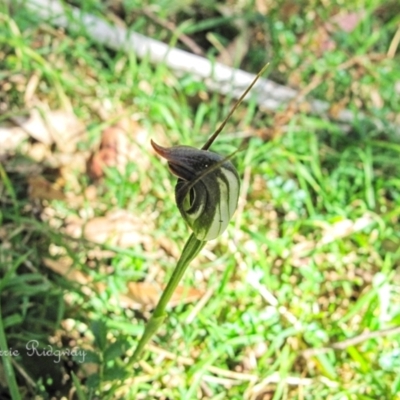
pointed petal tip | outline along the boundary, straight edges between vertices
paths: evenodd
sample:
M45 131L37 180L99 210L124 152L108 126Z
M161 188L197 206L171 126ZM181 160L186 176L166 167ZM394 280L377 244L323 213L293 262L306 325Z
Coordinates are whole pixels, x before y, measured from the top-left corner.
M151 144L156 153L160 156L164 158L167 158L167 156L169 153L168 149L163 147L159 145L151 139Z
M157 150L157 148L161 147L155 142L151 139L150 140L151 144L154 150Z

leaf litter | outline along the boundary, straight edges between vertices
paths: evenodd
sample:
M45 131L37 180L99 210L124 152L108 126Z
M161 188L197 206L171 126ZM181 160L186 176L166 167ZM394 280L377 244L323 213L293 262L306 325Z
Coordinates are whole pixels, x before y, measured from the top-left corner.
M116 252L102 249L102 245L126 248L141 246L144 250L152 252L154 245L154 238L151 234L154 227L153 221L146 215L119 209L112 209L99 216L95 214L105 207L96 193L102 186L107 168L115 168L123 175L129 163L135 162L144 170L150 168L150 160L139 147L147 138L147 133L135 119L125 117L113 124L104 128L101 134L100 144L88 150L80 150L88 140L88 133L83 122L78 119L72 112L61 110L50 110L43 107L32 109L28 116L15 116L0 125L0 158L5 161L6 170L21 174L25 178L30 202L36 205L40 204L40 219L72 239L84 239L91 243L99 245L87 250L87 255L100 260L112 257ZM63 251L58 255L49 248L49 254L55 258L44 257L43 262L46 267L85 288L92 287L91 291L100 292L106 288L104 284L92 284L89 276L74 265L74 260ZM122 306L133 308L143 307L148 308L153 307L163 289L157 282L127 282L125 293L121 293L118 300ZM203 292L199 290L180 287L172 301L172 305L193 301L201 297ZM163 237L159 247L170 253L177 253L176 246ZM62 202L70 209L67 214L59 212L59 207L53 205L53 201ZM128 178L133 181L140 179L136 173ZM149 274L157 277L158 272ZM80 179L86 175L88 179ZM140 183L145 187L146 183Z

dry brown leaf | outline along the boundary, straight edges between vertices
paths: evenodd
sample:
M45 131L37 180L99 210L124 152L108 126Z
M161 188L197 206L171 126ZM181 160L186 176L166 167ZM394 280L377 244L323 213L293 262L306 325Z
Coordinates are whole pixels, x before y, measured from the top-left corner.
M40 83L41 78L41 74L39 71L35 71L31 76L28 81L26 85L24 96L24 102L29 108L29 105L34 103L35 95L35 93Z
M83 234L86 239L96 243L107 243L123 247L131 247L140 244L151 244L151 238L143 233L143 221L138 217L123 210L119 210L108 214L104 217L98 217L91 220L84 226Z
M24 140L28 139L28 134L24 130L17 126L13 126L9 124L4 125L0 126L0 155L4 155L10 153L15 153L15 152Z
M347 33L349 33L353 31L361 20L367 13L363 10L355 12L340 12L330 19L330 23L326 24L328 29L332 32L333 31L341 30Z
M17 124L34 139L48 146L55 144L60 152L70 153L76 151L76 146L81 134L85 130L82 122L78 120L76 116L72 113L61 110L51 111L45 111L41 112L37 109L33 109L29 118L28 119L21 117L12 117L13 121Z
M168 237L162 236L157 238L156 242L157 246L158 246L163 249L166 253L167 254L171 256L175 259L179 259L181 252L175 241L172 240Z
M160 285L154 283L136 282L129 282L127 285L127 292L120 294L116 300L121 307L128 308L138 308L138 306L149 308L154 308L157 303L162 292ZM106 288L104 283L93 283L90 276L74 268L72 259L68 257L61 257L58 259L44 258L43 262L45 266L54 272L64 277L70 281L75 282L85 287L88 294L91 288L98 293L103 292ZM191 288L186 288L182 286L178 286L169 304L172 308L180 304L185 304L199 300L204 294L202 291Z
M369 84L369 88L370 96L371 100L374 107L374 108L379 109L383 108L384 104L384 101L381 95L379 90L377 88L373 88L371 89Z
M123 136L124 132L117 127L112 126L105 129L102 134L102 138L99 151L92 154L88 167L89 169L89 176L93 179L98 179L104 176L104 171L103 171L105 167L113 167L117 165L118 142L123 140Z
M148 232L152 229L152 225L148 219L145 223L140 217L123 210L114 210L102 217L96 217L91 219L87 222L77 217L73 218L66 222L65 233L72 237L77 238L83 237L88 240L95 243L102 244L106 243L122 247L132 247L139 244L146 248L151 248L153 241Z
M159 284L144 282L131 282L127 284L128 292L124 295L127 297L146 308L154 308L156 305L162 293L163 288L161 288ZM197 301L204 295L204 292L193 288L187 288L182 286L178 286L173 295L169 304L171 307L175 307L180 304L185 304Z
M28 191L30 199L35 200L37 199L42 200L65 200L66 197L62 191L54 187L54 185L48 181L42 176L33 176L28 178L28 183L29 187Z
M350 13L344 12L339 13L331 17L328 22L318 26L313 30L303 36L300 41L300 46L297 51L303 52L303 47L306 47L313 52L316 56L320 56L325 52L334 50L336 47L336 43L332 38L333 34L338 31L343 31L348 33L354 30L365 14L364 10L359 12L354 12Z
M90 276L76 269L73 265L73 260L67 256L56 259L44 258L43 261L44 265L54 272L55 272L72 282L75 282L81 285L83 293L89 296L93 294L93 291L100 293L105 290L105 285L102 283L97 283L93 284Z
M293 246L291 253L292 257L296 259L296 263L301 264L301 263L298 259L302 257L310 251L332 242L338 239L342 239L351 235L356 232L360 231L370 225L373 220L369 215L361 217L354 221L346 219L335 223L331 225L326 223L322 225L323 232L322 233L322 238L316 242L305 240Z
M217 61L225 65L232 66L236 65L240 65L240 64L248 51L249 45L249 36L247 31L243 30L241 34L237 36L225 47L221 47L220 52L216 60Z
M330 37L329 31L325 25L319 26L314 30L306 34L302 37L300 42L301 46L298 50L303 51L303 47L305 47L309 50L313 52L317 56L321 56L323 53L334 50L336 46L336 43Z
M330 107L329 111L329 115L333 118L337 118L341 112L345 109L350 100L351 99L347 96L344 96L340 101L333 103Z
M128 119L123 119L116 124L105 129L102 133L102 137L99 150L92 154L88 162L87 168L89 176L93 179L101 179L104 175L104 168L109 167L115 167L122 173L125 169L126 165L130 160L140 164L143 169L149 167L149 160L140 150L137 144L143 144L147 137L147 133L136 121Z
M43 261L44 265L51 270L71 281L76 282L82 285L87 285L91 282L91 278L87 275L78 270L73 267L73 260L68 257L63 257L58 259L44 258Z
M47 159L51 156L51 149L43 143L38 142L34 143L31 143L23 154L35 161L39 163L42 162Z
M339 221L332 225L325 227L323 234L323 236L317 245L322 245L330 243L337 239L343 238L349 236L354 233L364 229L371 224L372 220L370 216L366 215L361 217L354 221L346 219L341 221Z

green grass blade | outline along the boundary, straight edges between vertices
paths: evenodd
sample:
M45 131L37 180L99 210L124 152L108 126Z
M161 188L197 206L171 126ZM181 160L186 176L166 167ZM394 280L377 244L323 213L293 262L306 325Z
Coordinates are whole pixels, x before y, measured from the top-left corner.
M12 356L8 355L9 349L4 328L2 313L1 300L0 301L0 348L3 356L0 358L3 360L3 364L5 373L5 377L8 384L9 389L12 400L20 400L21 398L17 384L16 379L12 365L11 361L11 357Z

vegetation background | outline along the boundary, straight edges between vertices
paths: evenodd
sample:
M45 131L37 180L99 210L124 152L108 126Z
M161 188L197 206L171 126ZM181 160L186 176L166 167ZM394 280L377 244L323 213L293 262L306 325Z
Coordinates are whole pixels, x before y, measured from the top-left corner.
M246 139L248 146L233 159L243 180L239 208L226 234L208 244L191 266L173 300L167 322L137 365L130 365L129 358L146 321L189 233L174 204L174 179L149 146L150 137L164 145L182 144L200 147L232 107L232 99L207 91L206 86L189 75L178 78L163 64L153 65L129 52L112 50L91 39L85 26L77 30L62 29L37 17L27 2L11 1L0 4L0 300L1 398L158 399L400 399L400 234L399 223L400 201L400 101L400 7L397 0L328 1L195 0L101 1L65 1L66 10L72 5L114 24L255 74L268 61L270 79L330 104L328 116L312 115L304 102L296 101L274 110L259 109L254 100L240 106L212 150L228 156ZM354 118L345 124L335 118L344 109L352 110ZM38 342L38 354L30 355L26 346Z

